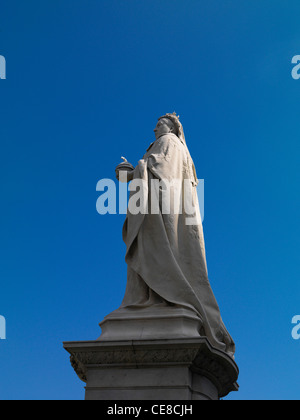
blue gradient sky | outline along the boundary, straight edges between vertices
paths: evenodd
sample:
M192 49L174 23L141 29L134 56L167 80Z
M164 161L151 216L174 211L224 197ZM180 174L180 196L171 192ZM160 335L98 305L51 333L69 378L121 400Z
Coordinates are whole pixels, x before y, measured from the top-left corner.
M237 344L236 360L240 369L240 391L227 399L299 399L300 341L291 339L292 317L300 313L299 256L299 117L300 83L291 77L292 57L300 53L299 0L257 0L206 1L194 0L84 0L32 0L28 2L12 0L1 5L0 26L0 53L7 59L7 80L0 80L1 204L0 217L0 312L7 320L7 340L0 342L0 399L82 399L84 395L83 383L74 374L62 345L63 341L96 339L101 333L98 323L121 303L126 283L125 246L120 235L125 215L100 216L96 211L96 183L102 178L114 178L114 169L124 155L135 165L153 139L153 129L159 116L175 110L181 117L189 147L197 168L198 178L205 178L205 216L204 225L210 281L220 306L224 322Z

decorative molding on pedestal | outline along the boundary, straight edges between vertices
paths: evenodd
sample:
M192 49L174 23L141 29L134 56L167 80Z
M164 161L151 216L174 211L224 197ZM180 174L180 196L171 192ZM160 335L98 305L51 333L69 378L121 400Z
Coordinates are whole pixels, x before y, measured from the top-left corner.
M100 341L65 342L64 347L70 354L71 363L79 378L86 383L86 399L153 399L186 399L219 399L238 389L237 381L238 375L238 367L232 358L222 351L213 348L205 337L189 339L126 341L112 342ZM153 389L158 390L158 394L153 393ZM145 376L150 382L145 383ZM166 379L170 375L173 379ZM117 379L113 380L114 374ZM142 394L137 391L143 390ZM162 378L167 382L163 383ZM182 392L178 394L180 388Z

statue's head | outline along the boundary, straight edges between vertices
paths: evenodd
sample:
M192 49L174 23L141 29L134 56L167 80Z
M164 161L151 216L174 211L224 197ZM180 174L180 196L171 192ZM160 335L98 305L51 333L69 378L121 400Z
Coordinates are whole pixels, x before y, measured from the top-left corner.
M172 114L167 114L159 118L158 122L154 131L155 133L156 138L158 138L163 135L166 134L172 133L176 135L181 140L185 141L183 132L183 128L179 120L179 116L177 116L175 112Z
M160 118L154 130L154 131L156 138L158 138L165 134L174 133L175 135L175 129L174 125L171 120L170 120L166 118Z

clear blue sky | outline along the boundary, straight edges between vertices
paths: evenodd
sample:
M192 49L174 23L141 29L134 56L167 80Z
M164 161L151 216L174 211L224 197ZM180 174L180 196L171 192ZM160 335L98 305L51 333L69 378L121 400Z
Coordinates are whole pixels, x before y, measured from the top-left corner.
M125 215L100 216L96 211L96 183L102 178L114 178L114 169L124 155L135 165L152 141L156 119L164 113L175 111L180 114L189 147L197 168L199 178L205 178L205 216L204 225L210 281L220 306L224 322L237 344L236 360L240 369L240 391L227 399L299 399L300 342L291 338L291 317L300 313L299 256L299 120L300 82L291 77L292 57L300 53L299 0L255 0L208 1L200 0L46 0L12 1L1 4L0 29L0 54L7 59L7 80L0 80L1 203L0 233L0 312L7 320L7 340L0 341L0 399L84 399L84 385L74 373L62 345L63 341L97 339L101 332L98 323L121 303L126 283L125 246L120 235Z

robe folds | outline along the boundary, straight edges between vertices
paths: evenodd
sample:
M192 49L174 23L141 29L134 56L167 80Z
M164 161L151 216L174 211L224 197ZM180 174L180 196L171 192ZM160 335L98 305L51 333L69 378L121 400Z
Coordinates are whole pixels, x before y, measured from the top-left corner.
M133 179L142 179L145 186L144 190L149 211L136 214L128 209L123 229L123 239L127 248L125 259L128 267L127 287L121 307L136 310L157 305L166 307L173 306L184 308L193 312L200 318L202 325L201 335L206 336L212 346L233 356L235 349L234 342L225 327L221 317L219 308L209 282L207 270L203 230L200 216L196 185L197 181L195 169L186 144L175 135L170 133L162 136L153 143L135 169ZM167 180L172 186L172 181L176 179L176 189L171 187L170 213L164 214L162 202L162 193L159 191L159 211L154 214L151 213L151 201L153 197L151 190L153 180ZM197 223L188 224L187 220L192 214L186 212L184 202L187 184L190 185L191 196L196 213ZM175 211L179 207L181 211ZM131 196L136 192L131 192Z

